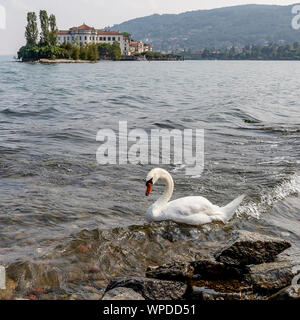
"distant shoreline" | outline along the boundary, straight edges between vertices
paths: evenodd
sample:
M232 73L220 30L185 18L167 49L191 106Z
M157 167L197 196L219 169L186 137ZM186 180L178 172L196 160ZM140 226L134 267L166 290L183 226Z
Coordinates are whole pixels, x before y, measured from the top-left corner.
M159 60L124 60L106 60L108 59L94 61L84 60L78 60L56 59L52 60L48 59L44 59L28 61L25 61L15 60L11 62L28 63L38 63L47 64L64 63L68 64L77 63L96 63L101 61L122 62L140 62L142 61L147 62L176 61L231 61L235 62L238 61L243 62L241 61L270 62L280 61L285 62L292 61L297 62L295 61L300 61L300 59L246 59L189 59L185 58L187 59L177 60L174 59L172 60L163 59Z
M101 61L144 61L148 62L157 61L183 61L183 59L175 59L171 58L169 59L165 58L159 59L122 59L118 60L106 59L100 59L95 61L85 60L62 59L48 59L42 58L44 59L34 60L18 60L14 62L34 63L42 63L47 64L52 63L95 63Z
M165 61L234 61L257 61L265 62L278 61L286 62L289 61L300 61L300 59L192 59L186 58L184 59L179 60L173 59L166 59L148 60L140 59L142 60L125 59L117 60L101 59L96 61L82 60L57 59L52 59L54 60L49 59L31 60L24 60L26 61L18 60L12 60L12 62L27 63L38 63L47 64L64 63L68 64L77 63L94 63L102 61L111 61L113 62L118 61L122 61L126 62L130 61L134 62L138 61L138 62L142 61L146 62Z
M196 59L186 58L183 60L188 61L300 61L300 57L299 59L216 59L218 58L212 59L203 59L205 58Z

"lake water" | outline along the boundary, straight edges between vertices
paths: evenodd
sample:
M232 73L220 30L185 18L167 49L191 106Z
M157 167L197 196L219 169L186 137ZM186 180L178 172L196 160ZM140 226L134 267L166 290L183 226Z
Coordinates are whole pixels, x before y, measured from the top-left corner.
M119 275L142 275L147 265L192 258L210 253L229 237L230 232L235 229L244 229L281 237L292 242L293 246L286 254L300 260L300 62L210 61L159 62L101 62L94 64L28 64L11 62L11 57L0 57L0 264L10 266L11 270L31 270L31 281L44 281L48 286L63 289L68 298L73 294L84 298L89 297L88 284L93 281L103 288L111 277ZM148 224L145 219L145 211L163 190L163 185L155 186L151 197L145 197L145 178L152 165L99 165L96 161L96 151L100 144L96 140L97 130L105 128L119 129L117 122L127 120L129 128L154 129L205 129L205 164L202 176L188 177L180 166L162 164L173 176L175 183L174 198L192 195L202 195L218 205L225 205L243 192L248 195L232 221L226 226L218 224L194 227L167 222ZM19 294L27 291L21 287ZM54 278L48 278L54 271Z

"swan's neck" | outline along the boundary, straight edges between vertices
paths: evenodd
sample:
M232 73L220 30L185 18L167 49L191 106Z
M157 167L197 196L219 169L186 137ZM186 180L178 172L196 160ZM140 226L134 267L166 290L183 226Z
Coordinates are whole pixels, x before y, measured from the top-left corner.
M170 174L166 171L162 171L159 178L165 182L166 186L165 190L161 197L153 204L153 209L152 211L154 216L156 216L160 215L163 210L172 196L174 188L174 183L172 178Z

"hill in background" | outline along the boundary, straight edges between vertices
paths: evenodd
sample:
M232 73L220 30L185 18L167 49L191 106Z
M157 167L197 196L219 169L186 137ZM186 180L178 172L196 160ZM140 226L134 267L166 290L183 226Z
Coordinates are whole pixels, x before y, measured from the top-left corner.
M179 52L185 50L198 51L204 48L222 48L231 46L240 47L250 44L264 45L271 43L285 44L300 41L300 30L293 30L291 26L293 15L291 12L293 5L287 6L265 5L244 5L210 10L203 10L187 12L179 14L156 14L149 16L130 20L112 27L112 29L131 33L134 39L143 41L153 45L155 51L174 52Z

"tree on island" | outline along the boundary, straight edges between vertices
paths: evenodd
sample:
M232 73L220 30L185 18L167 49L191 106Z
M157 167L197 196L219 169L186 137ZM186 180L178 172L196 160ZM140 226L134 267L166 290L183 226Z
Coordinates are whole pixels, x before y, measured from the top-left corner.
M27 43L27 45L33 46L37 44L38 36L38 30L37 21L37 17L35 12L28 12L27 15L27 25L25 31L25 36Z
M49 45L50 43L50 39L49 22L49 18L46 10L41 10L40 13L40 23L41 27L40 42L41 45Z
M49 18L50 29L49 38L50 45L55 46L57 45L58 37L58 30L56 22L56 18L55 15L51 14Z
M87 47L87 59L91 61L97 61L99 56L98 50L98 46L94 44L88 44Z
M80 58L80 49L78 45L74 45L71 52L71 58L74 60L79 60Z
M159 52L155 52L150 51L146 52L141 53L143 54L137 53L134 55L136 56L145 56L147 60L151 61L160 60L183 60L182 56L178 54L163 54Z
M122 34L124 38L125 37L131 39L132 39L132 35L131 34L127 32L123 32Z
M115 41L116 42L113 42L111 49L111 56L113 60L120 60L122 56L120 47L119 43Z
M120 60L122 56L120 47L119 43L115 41L112 45L108 43L103 43L98 45L98 49L100 58L105 59Z
M87 60L87 51L85 47L81 44L80 47L80 59L83 60Z

